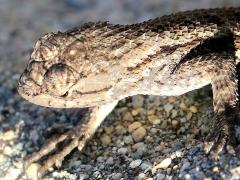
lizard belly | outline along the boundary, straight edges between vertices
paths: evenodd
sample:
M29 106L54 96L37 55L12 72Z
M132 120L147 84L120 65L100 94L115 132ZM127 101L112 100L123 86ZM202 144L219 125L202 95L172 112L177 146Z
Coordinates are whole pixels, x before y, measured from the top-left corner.
M201 79L197 79L199 80L197 81L186 79L179 80L177 81L173 79L170 79L164 82L166 83L163 84L159 82L158 83L160 84L154 84L150 92L152 94L154 94L164 96L178 96L193 90L198 89L211 83L209 81Z
M170 74L169 72L160 75L152 79L144 79L141 86L141 90L142 90L141 94L155 95L168 96L178 96L193 90L198 89L211 83L211 80L207 77L203 77L198 71L197 73L191 72L181 74Z

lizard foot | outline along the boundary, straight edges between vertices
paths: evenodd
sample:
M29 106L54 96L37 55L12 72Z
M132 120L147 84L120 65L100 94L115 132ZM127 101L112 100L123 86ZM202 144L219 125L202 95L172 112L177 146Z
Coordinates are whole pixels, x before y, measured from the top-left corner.
M104 119L112 110L116 105L118 101L114 101L114 102L94 107L88 109L83 118L74 128L63 134L57 137L53 138L37 152L32 155L25 163L25 170L32 164L37 161L48 156L48 159L44 160L42 166L37 169L37 175L39 179L46 174L48 170L54 166L60 167L64 159L72 150L76 148L80 151L82 150L88 139L92 137L98 127ZM63 147L59 152L57 150L59 146Z
M228 144L228 149L232 149L233 150L236 145L235 130L233 123L230 123L229 118L221 118L221 120L219 117L216 118L216 122L212 131L207 137L204 144L204 151L208 154L210 154L210 156L213 160L217 160L219 152L220 153L226 144L227 146Z
M43 165L38 168L37 173L38 179L42 179L40 178L45 175L48 170L49 169L55 165L57 167L61 167L62 162L67 155L75 148L79 146L80 146L82 150L86 141L86 136L83 134L87 131L82 130L81 133L76 134L74 131L79 128L76 127L76 129L72 130L57 137L53 138L50 139L48 143L43 146L38 152L34 153L31 157L27 159L24 165L25 172L31 164L47 156L49 156L47 160L43 161ZM65 145L64 146L63 150L62 148L58 153L56 150L58 147L60 143ZM51 155L48 154L52 153L51 154Z

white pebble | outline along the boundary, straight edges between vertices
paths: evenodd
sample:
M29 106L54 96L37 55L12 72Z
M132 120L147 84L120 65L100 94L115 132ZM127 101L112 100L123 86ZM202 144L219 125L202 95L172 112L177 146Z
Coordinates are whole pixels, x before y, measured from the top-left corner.
M142 160L141 159L137 159L137 160L132 161L129 166L129 167L133 169L137 167L141 164Z
M171 163L172 162L171 158L167 158L165 159L158 164L153 167L152 169L153 173L155 173L157 169L167 169Z
M27 167L26 174L29 179L36 180L38 179L38 175L37 175L39 167L40 167L40 165L36 163L32 163L28 168Z

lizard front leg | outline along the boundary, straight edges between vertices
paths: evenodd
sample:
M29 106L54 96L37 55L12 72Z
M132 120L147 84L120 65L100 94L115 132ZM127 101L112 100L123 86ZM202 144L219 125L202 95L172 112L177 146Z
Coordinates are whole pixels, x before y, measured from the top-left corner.
M97 128L105 118L112 110L116 105L118 101L114 101L114 102L103 105L96 107L89 108L87 113L84 117L83 121L79 122L74 129L72 129L68 132L61 135L56 138L54 138L51 140L45 145L37 152L34 154L28 159L27 160L25 164L25 169L29 167L32 163L37 161L46 156L53 151L56 150L56 146L60 143L66 141L68 141L67 145L59 152L56 153L50 156L49 157L38 170L38 174L37 175L39 179L43 176L45 175L49 168L53 167L54 165L58 167L60 167L63 160L74 148L78 147L78 150L81 151L86 143L86 142L95 132Z
M211 157L216 160L220 151L221 152L224 145L227 144L234 145L236 141L235 134L235 120L237 116L237 104L238 96L237 92L238 86L236 73L236 69L235 60L228 56L222 55L219 60L214 62L214 66L211 67L212 72L209 74L211 78L212 83L213 95L213 102L215 117L214 127L213 127L212 131L207 138L207 142L205 144L205 151L208 152L210 151Z

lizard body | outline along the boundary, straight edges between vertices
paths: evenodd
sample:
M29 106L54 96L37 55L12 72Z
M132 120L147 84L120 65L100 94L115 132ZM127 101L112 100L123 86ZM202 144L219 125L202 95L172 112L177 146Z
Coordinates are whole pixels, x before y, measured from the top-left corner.
M31 56L29 64L19 80L18 90L21 95L30 102L44 106L60 108L82 108L89 107L89 112L84 123L77 126L77 131L66 133L48 144L29 159L28 164L38 160L53 150L58 143L67 139L72 139L71 143L53 158L49 158L39 171L39 177L46 173L47 169L55 164L59 166L64 158L73 148L78 147L80 151L86 142L94 133L96 129L120 99L139 94L170 96L177 96L202 87L211 83L213 88L213 102L216 118L213 132L209 137L209 142L206 146L207 151L211 149L212 154L215 158L234 133L234 121L236 117L238 99L237 68L240 57L240 8L218 8L220 9L198 10L182 12L131 25L114 25L106 22L88 23L80 27L64 32L50 33L45 35L38 40Z

